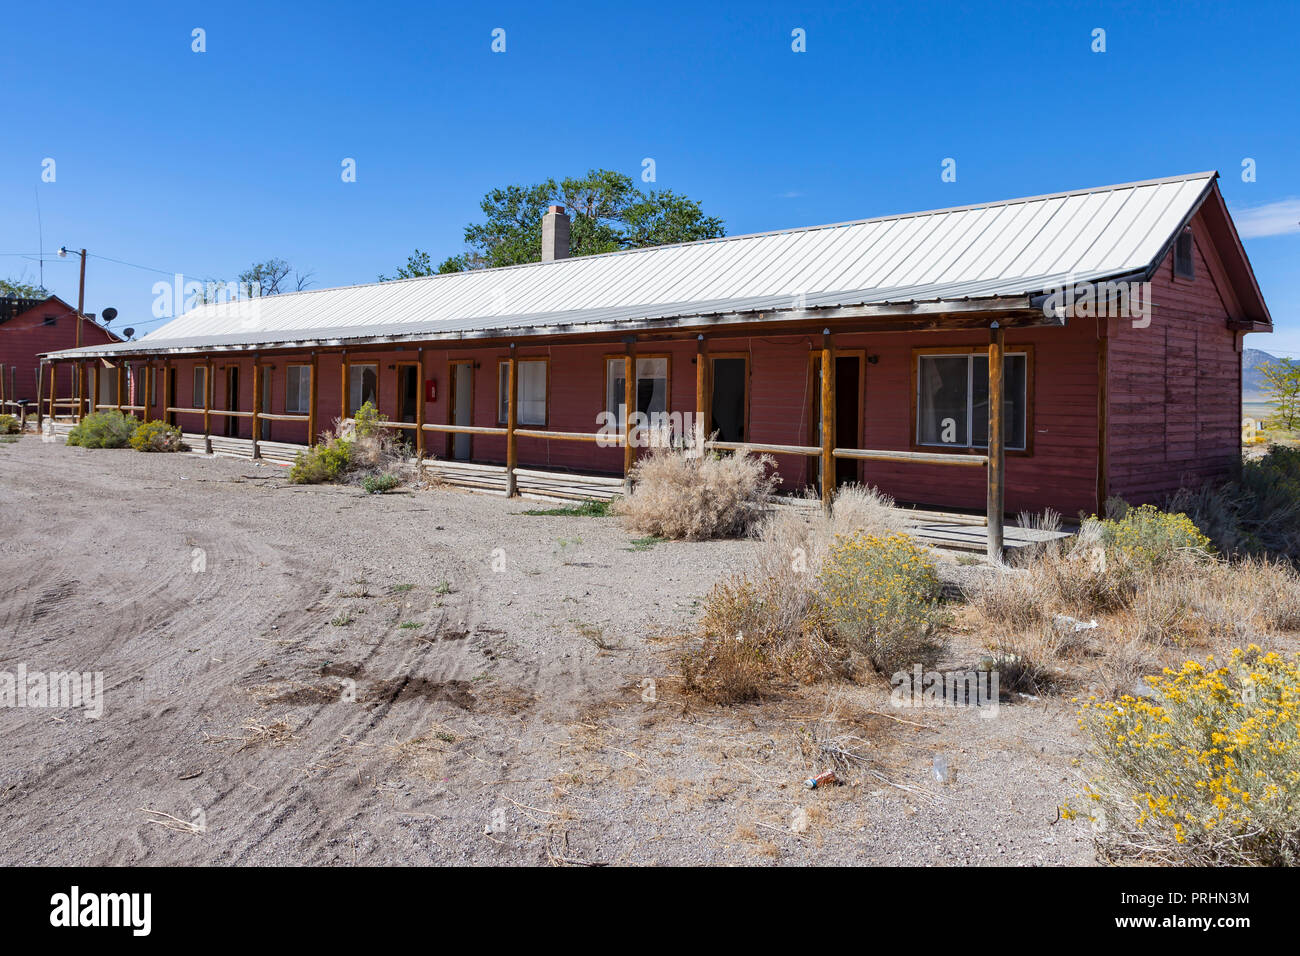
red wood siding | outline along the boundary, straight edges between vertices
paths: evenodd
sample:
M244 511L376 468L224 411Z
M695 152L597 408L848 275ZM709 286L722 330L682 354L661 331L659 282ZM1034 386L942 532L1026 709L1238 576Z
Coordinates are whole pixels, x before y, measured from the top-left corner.
M1175 278L1171 252L1152 279L1154 308L1149 328L1134 328L1129 320L1112 320L1109 340L1108 493L1135 503L1153 502L1185 485L1229 477L1241 463L1240 426L1241 359L1237 333L1227 328L1228 310L1202 249L1209 239L1199 216L1192 225L1195 242L1195 279Z

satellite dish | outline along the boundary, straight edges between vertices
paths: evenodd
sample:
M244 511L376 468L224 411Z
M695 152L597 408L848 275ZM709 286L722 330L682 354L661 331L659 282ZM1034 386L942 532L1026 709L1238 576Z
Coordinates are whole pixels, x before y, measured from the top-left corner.
M105 324L111 323L117 316L118 312L115 308L109 307L103 310L102 314L103 320Z
M123 330L124 338L130 339L133 335L135 330L132 328L127 328Z

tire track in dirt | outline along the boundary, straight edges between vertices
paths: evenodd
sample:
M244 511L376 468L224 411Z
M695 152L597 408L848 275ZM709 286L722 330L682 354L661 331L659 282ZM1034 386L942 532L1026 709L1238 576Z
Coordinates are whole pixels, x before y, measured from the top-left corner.
M455 693L444 693L449 684L458 688L469 683L456 666L473 656L466 637L455 637L472 630L477 618L473 596L479 588L469 585L473 569L461 561L455 577L465 583L444 601L431 640L415 642L403 652L383 641L373 642L359 661L333 662L326 669L331 676L357 681L357 702L345 704L338 689L332 699L306 709L296 733L309 730L314 738L325 738L306 758L305 768L326 768L313 780L309 772L266 795L265 810L252 813L252 825L243 831L243 843L233 862L249 862L261 853L263 846L294 820L306 795L333 776L341 804L330 816L313 819L312 839L301 846L311 854L329 854L328 847L352 838L355 821L372 813L381 799L373 791L377 764L386 763L385 744L371 744L372 737L381 730L393 743L419 735L447 707L465 709ZM446 649L450 645L462 648L448 674ZM233 785L218 797L218 804L239 790ZM340 785L350 775L356 785ZM393 650L401 651L396 662L390 660ZM361 783L368 778L373 782L369 790Z

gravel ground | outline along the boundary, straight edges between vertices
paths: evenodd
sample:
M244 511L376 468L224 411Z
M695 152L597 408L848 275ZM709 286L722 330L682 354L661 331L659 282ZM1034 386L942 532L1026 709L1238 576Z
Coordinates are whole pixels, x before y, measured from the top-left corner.
M1056 806L1076 788L1070 762L1083 751L1068 701L1021 701L984 720L974 709L891 709L886 685L800 688L762 704L723 709L691 705L674 695L673 656L714 579L746 558L747 542L638 543L612 519L522 515L542 505L447 489L368 496L354 488L289 486L281 468L241 460L70 448L30 436L0 447L0 671L102 671L105 709L97 721L76 710L0 708L0 862L11 864L542 864L549 863L878 864L1082 864L1094 862L1086 828L1056 821ZM808 743L845 735L862 758L841 771L847 785L809 791L801 781L826 767ZM937 755L954 769L946 784L931 773ZM951 574L977 573L949 562Z

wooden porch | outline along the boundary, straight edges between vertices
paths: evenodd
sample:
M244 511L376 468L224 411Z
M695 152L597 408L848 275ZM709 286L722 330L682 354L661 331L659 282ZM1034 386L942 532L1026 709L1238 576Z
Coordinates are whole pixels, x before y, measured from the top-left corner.
M896 507L912 535L928 546L950 551L985 554L989 546L988 524L984 515L934 510L900 505ZM559 504L586 501L610 501L624 492L624 481L616 476L514 468L514 496ZM414 457L406 462L413 468L418 464L424 476L442 484L475 492L506 497L510 483L505 465ZM266 461L288 467L307 445L186 433L182 434L193 454ZM1011 525L1003 528L1003 550L1009 550L1071 535L1069 531L1048 532ZM770 500L773 506L811 512L821 508L819 500L810 497L774 495ZM71 420L54 420L53 434L64 438L74 425Z
M810 384L817 386L811 414L812 431L805 443L782 444L751 440L731 441L709 440L702 424L712 421L711 340L703 333L694 334L694 402L682 402L696 424L676 437L701 450L751 452L808 461L824 507L830 507L840 463L886 463L983 471L987 493L983 537L989 557L1000 558L1005 540L1004 326L1015 328L1047 324L1041 312L943 315L919 314L896 320L874 322L871 331L963 329L981 335L977 349L988 354L987 446L961 453L902 447L868 448L860 435L847 440L837 435L837 366L839 334L830 327L807 329ZM409 420L387 408L388 426L405 434L417 459L424 460L431 440L463 435L489 438L500 444L504 467L441 460L429 467L449 475L449 482L515 496L528 488L560 497L609 497L616 485L629 492L639 448L652 445L650 432L630 413L596 431L562 430L545 421L540 425L520 423L520 365L537 357L517 354L516 343L507 341L500 360L501 415L495 424L457 424L427 420L424 401L415 401ZM59 397L54 367L63 359L48 361L48 396L41 401L42 412L53 417L111 408L147 419L155 409L172 422L188 415L190 432L201 419L203 432L186 438L191 445L206 452L290 461L297 446L261 438L267 423L302 423L308 436L317 435L317 422L338 407L340 420L349 416L349 369L357 359L345 348L337 351L339 392L328 400L318 392L318 350L310 349L309 397L302 412L275 414L263 403L263 372L268 368L268 355L252 353L252 404L246 411L233 402L220 409L214 399L215 365L213 352L198 357L192 403L173 404L178 369L171 359L119 360L110 387L100 389L101 368L74 360L74 398ZM519 439L619 450L622 479L555 479L552 472L520 467ZM638 409L637 362L646 345L638 335L627 335L612 360L622 362L622 409ZM419 345L405 354L418 382L427 380L426 347ZM370 350L361 367L373 365L376 354L398 356L403 347L395 344ZM214 432L241 432L227 425L247 418L251 438L218 437ZM584 468L581 462L568 464L570 475ZM115 402L102 400L115 390ZM664 333L681 341L682 333Z

